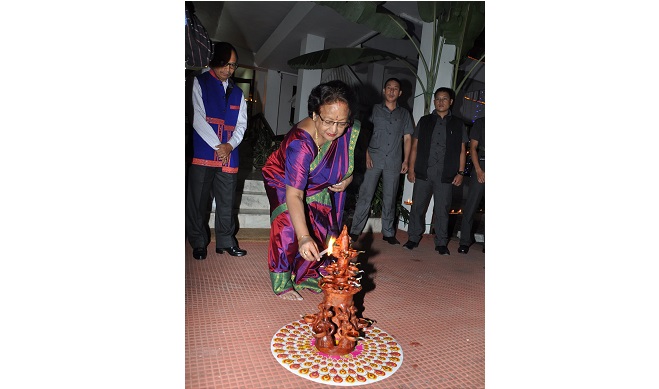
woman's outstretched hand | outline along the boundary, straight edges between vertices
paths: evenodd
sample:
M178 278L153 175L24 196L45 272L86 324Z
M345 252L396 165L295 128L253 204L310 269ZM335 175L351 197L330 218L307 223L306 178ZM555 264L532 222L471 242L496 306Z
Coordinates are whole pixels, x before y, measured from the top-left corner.
M309 235L305 235L298 241L299 251L302 258L307 261L315 261L320 260L319 251L317 246L314 240Z

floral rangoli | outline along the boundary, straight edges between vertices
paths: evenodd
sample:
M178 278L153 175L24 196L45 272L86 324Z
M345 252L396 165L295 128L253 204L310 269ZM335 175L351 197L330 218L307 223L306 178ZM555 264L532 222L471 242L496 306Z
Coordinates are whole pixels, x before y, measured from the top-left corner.
M362 385L380 381L392 375L401 365L403 361L403 352L401 347L391 335L376 327L371 327L364 329L364 339L360 339L353 352L340 356L332 356L318 351L314 345L315 341L311 327L303 321L295 321L280 328L272 338L271 347L272 354L280 364L290 371L297 375L315 382L332 385L345 386Z

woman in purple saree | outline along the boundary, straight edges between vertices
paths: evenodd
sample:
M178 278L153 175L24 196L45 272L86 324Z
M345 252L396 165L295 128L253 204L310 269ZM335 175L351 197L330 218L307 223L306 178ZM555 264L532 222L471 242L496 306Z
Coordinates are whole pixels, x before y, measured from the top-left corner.
M309 116L295 125L284 138L279 149L271 154L262 170L266 192L270 201L271 229L268 253L268 262L273 292L284 299L295 300L303 299L297 291L306 288L319 293L318 279L324 274L324 267L331 261L328 255L321 258L318 253L326 248L331 237L339 237L345 200L345 190L352 180L354 161L354 151L359 131L359 122L352 123L356 105L353 93L347 85L340 81L331 81L317 86L311 91L308 104Z

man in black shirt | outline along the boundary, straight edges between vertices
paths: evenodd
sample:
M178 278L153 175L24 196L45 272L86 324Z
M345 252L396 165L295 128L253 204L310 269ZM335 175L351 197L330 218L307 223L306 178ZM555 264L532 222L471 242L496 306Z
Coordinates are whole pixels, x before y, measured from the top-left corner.
M465 126L461 119L452 115L450 109L455 97L455 92L449 88L442 87L437 89L434 94L434 101L435 109L431 114L423 116L420 120L413 135L412 149L410 155L410 164L413 168L408 170L408 180L414 184L408 231L408 241L404 244L405 248L411 250L417 247L422 235L425 231L425 215L432 197L434 197L434 207L435 249L442 255L450 255L448 248L448 232L449 210L452 199L452 185L461 186L466 162L466 151L465 144L468 140Z
M460 238L460 245L458 249L459 253L467 254L469 250L469 246L473 243L472 238L472 227L474 214L483 197L485 189L485 159L484 154L485 146L484 142L485 140L484 136L485 118L478 118L473 125L470 134L470 155L473 166L471 171L469 185L468 194L462 219Z

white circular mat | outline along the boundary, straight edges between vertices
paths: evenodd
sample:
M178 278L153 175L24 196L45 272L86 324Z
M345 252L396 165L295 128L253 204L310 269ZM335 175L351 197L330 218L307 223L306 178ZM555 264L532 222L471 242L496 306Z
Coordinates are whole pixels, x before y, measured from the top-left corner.
M359 340L355 349L352 353L340 356L331 356L317 350L314 345L315 341L311 327L303 319L286 325L279 329L273 337L271 343L271 350L273 355L280 364L290 371L297 375L315 382L339 386L351 386L368 384L381 381L395 373L403 361L403 350L394 338L384 331L376 327L370 327L363 330L365 339Z

